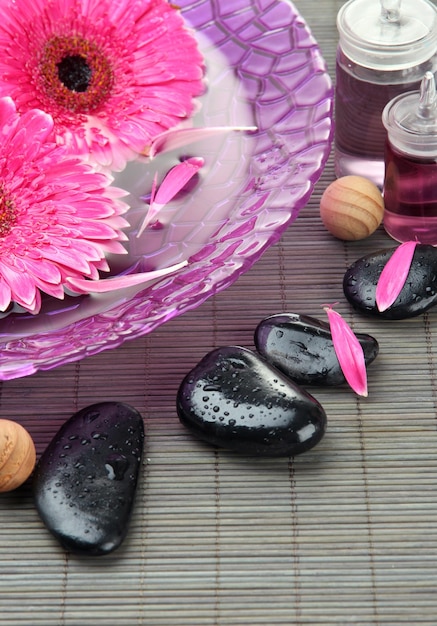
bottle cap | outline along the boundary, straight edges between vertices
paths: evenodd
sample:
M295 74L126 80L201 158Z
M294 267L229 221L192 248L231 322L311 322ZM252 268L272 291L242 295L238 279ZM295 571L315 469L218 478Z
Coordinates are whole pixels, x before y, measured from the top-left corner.
M368 68L384 71L400 70L416 66L430 59L437 51L437 7L428 0L349 0L338 12L337 25L341 47L346 56L354 62Z
M436 82L432 72L427 72L423 78L421 84L420 91L410 92L398 96L390 101L384 109L382 119L388 134L389 141L394 148L405 154L413 157L437 160L437 97Z

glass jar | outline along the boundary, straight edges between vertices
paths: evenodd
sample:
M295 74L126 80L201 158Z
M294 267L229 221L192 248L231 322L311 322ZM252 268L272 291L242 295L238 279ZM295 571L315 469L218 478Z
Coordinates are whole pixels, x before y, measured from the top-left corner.
M437 73L437 7L427 0L390 0L349 0L340 10L337 17L339 37L336 66L335 120L335 167L337 176L352 174L364 176L382 188L384 176L384 147L386 133L381 119L384 106L396 96L419 88L420 82L426 72Z
M429 71L424 77L419 91L408 93L397 97L387 104L383 112L383 123L387 131L385 160L384 201L384 227L388 234L395 239L402 242L411 240L426 244L437 245L437 100L435 76Z

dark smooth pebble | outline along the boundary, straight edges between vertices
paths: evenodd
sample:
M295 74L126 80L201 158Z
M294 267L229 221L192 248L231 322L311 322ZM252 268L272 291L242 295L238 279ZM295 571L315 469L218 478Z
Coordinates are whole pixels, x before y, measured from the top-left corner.
M345 379L335 352L331 334L329 324L309 316L290 313L273 315L262 320L255 330L255 344L258 351L264 358L298 383L304 385L322 385L333 386L345 383ZM377 340L370 335L357 333L356 335L363 349L366 364L368 365L378 356L379 348Z
M109 553L118 548L126 536L133 506L142 457L144 437L144 426L142 417L138 411L126 404L115 402L102 402L85 408L77 412L62 426L41 457L36 467L33 484L33 491L36 507L44 523L66 550L77 554L100 555Z
M210 444L247 454L265 456L292 456L302 453L316 445L325 433L327 420L325 412L317 400L252 351L236 346L217 348L207 354L183 379L177 394L177 409L180 420L192 433Z
M376 287L380 276L384 267L396 248L379 251L361 258L352 264L345 273L343 281L343 288L345 296L355 309L363 313L389 319L403 319L418 316L437 303L437 250L432 245L418 244L415 251L409 274L402 290L393 305L383 312L379 312L376 303Z

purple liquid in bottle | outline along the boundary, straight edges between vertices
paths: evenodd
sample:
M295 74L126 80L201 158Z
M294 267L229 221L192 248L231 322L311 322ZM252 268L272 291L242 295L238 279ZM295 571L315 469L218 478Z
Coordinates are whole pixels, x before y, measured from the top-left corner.
M388 103L383 112L383 123L387 131L386 156L386 171L384 185L384 199L385 205L384 226L388 234L399 241L417 240L421 243L437 245L437 90L435 78L432 72L426 72L421 82L419 91L398 96Z
M337 16L339 39L336 68L335 147L335 167L337 176L358 175L366 177L382 188L384 177L384 156L385 132L381 119L384 108L388 102L404 93L417 90L426 71L437 72L437 10L434 1L426 0L348 0L340 9Z
M396 240L403 242L417 239L420 243L437 245L437 162L409 157L395 150L388 142L386 148L386 175L384 189L385 210L384 215L384 227L388 234Z
M384 176L384 147L386 132L382 122L382 113L385 106L391 99L403 93L418 89L423 73L414 80L391 84L383 84L372 82L370 74L365 68L360 68L351 63L340 50L337 56L335 114L336 121L335 140L335 150L336 172L338 176L351 174L365 176L382 188Z

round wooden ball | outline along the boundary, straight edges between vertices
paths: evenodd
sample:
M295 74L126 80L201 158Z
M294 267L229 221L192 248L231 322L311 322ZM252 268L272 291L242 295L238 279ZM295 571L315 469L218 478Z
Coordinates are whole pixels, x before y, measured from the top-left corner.
M381 192L375 184L366 178L359 176L350 175L339 178L328 186L322 196L320 206L320 213L322 221L329 232L337 238L350 241L363 239L371 235L383 221L384 203Z
M12 491L24 483L33 471L36 460L36 454L34 442L27 430L19 424L11 420L0 419L0 492Z

